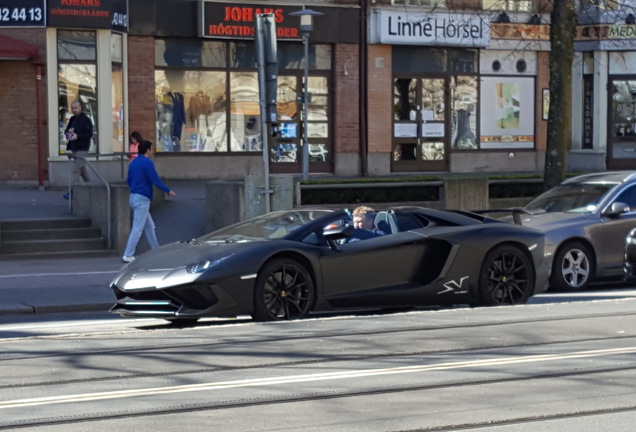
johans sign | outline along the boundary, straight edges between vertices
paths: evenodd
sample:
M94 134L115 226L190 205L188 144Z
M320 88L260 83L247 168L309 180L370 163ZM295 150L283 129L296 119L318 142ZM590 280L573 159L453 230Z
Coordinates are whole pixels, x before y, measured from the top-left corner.
M414 12L379 10L377 14L376 28L378 33L378 42L386 44L406 44L485 47L489 45L490 37L490 21L488 17L481 17L476 14L465 15L452 13L437 14Z

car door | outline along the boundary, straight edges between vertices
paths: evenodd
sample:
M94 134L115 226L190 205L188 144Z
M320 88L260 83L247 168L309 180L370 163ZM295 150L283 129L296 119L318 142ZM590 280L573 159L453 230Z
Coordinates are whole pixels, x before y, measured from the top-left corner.
M636 185L632 185L621 192L612 202L621 202L626 204L632 208L630 212L612 216L602 216L602 231L598 230L596 234L601 238L602 250L602 256L598 256L598 269L607 272L614 273L618 273L622 272L625 240L629 232L636 227Z
M417 279L423 264L425 236L415 231L408 231L341 245L338 251L330 251L321 258L324 296L337 307L388 306L392 300L401 297L402 291L408 291L418 286Z

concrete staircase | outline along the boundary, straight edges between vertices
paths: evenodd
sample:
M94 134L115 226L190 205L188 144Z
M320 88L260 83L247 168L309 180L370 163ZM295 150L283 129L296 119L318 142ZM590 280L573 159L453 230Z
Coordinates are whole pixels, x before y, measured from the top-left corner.
M0 260L13 259L38 259L104 256L115 255L115 250L107 250L107 242L99 228L92 227L91 220L87 218L66 217L68 218L7 220L0 221Z

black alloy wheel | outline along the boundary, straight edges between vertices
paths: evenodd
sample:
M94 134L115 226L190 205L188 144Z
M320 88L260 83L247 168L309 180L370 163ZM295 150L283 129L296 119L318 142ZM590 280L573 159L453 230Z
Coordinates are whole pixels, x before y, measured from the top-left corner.
M273 260L266 264L259 273L256 283L254 298L254 319L260 321L287 320L300 319L306 317L310 312L314 302L314 286L310 275L303 265L292 259L283 258Z
M481 304L485 306L525 304L534 291L534 273L531 261L525 253L517 247L510 245L501 245L490 251L486 256L483 262L480 274L479 287L481 298Z
M550 279L550 284L551 288L562 291L578 291L585 290L590 284L594 271L594 257L590 247L579 241L571 241L560 247L555 256Z

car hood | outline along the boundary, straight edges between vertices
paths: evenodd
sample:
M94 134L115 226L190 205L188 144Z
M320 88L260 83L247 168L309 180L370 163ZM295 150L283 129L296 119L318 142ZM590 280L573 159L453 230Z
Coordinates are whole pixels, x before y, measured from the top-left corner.
M194 241L188 242L177 242L165 245L147 252L138 257L136 260L126 266L125 269L131 271L172 269L181 268L205 260L211 261L231 256L243 250L247 247L253 246L255 242L214 242L198 243Z

